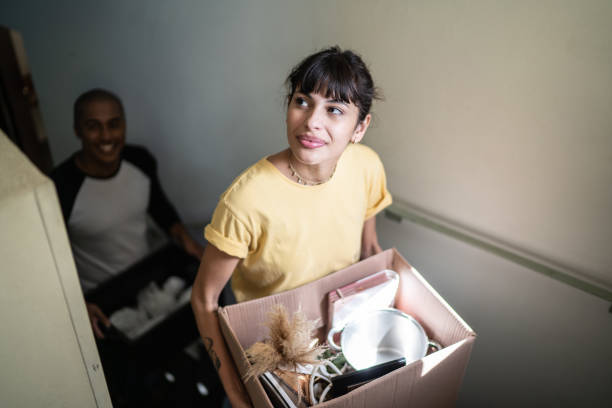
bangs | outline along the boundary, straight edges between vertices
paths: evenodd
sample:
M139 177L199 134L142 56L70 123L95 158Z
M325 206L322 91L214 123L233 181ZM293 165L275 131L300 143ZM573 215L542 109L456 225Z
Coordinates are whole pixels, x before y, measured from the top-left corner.
M318 61L303 72L300 79L300 72L296 72L296 76L293 80L294 87L293 91L299 91L306 94L317 93L325 96L326 98L341 101L345 103L352 103L358 105L358 90L355 82L355 74L349 65L341 58L329 58Z
M350 50L342 51L339 47L334 46L309 56L293 68L286 80L288 90L287 97L287 107L291 101L295 92L299 91L305 94L320 94L326 98L348 104L352 103L359 108L359 120L364 120L369 113L374 98L378 98L371 76L366 66L360 57Z

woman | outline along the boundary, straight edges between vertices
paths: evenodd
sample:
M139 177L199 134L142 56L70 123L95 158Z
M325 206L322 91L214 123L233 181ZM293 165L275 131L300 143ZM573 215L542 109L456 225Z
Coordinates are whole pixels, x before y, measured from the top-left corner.
M352 52L333 47L309 56L294 68L287 80L289 88L286 121L288 148L261 160L239 175L222 196L205 233L208 242L192 292L192 303L199 330L233 407L250 406L248 397L222 338L216 313L219 293L232 276L232 287L239 302L298 287L381 251L377 240L374 215L392 202L386 187L384 169L376 153L359 143L364 136L371 121L370 109L375 90L371 75L360 57Z

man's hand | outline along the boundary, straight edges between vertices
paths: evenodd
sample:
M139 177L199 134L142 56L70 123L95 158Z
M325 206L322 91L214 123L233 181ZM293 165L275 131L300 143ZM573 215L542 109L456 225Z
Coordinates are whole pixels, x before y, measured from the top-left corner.
M99 325L101 323L107 327L111 324L108 318L96 304L86 302L86 306L91 325L95 335L98 339L103 339L104 335Z
M179 223L175 223L170 229L170 234L178 243L185 251L185 252L194 257L199 261L202 257L204 250L204 248L190 236L183 224Z

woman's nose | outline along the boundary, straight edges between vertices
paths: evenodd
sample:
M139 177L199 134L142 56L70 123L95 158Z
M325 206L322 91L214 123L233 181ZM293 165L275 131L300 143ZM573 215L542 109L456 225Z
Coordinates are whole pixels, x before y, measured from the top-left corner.
M317 129L321 127L321 123L322 119L320 110L318 109L311 109L306 119L306 125L308 129Z

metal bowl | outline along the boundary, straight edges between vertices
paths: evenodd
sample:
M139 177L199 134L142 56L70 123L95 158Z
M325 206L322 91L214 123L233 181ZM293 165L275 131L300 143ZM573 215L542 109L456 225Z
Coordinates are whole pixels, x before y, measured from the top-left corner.
M396 309L389 308L368 312L351 321L342 328L331 330L328 336L328 342L332 348L341 349L349 364L358 370L366 368L402 357L406 358L406 364L421 359L426 355L429 345L440 348L435 342L430 342L422 326L411 316ZM340 348L334 343L333 336L338 330L342 330Z

